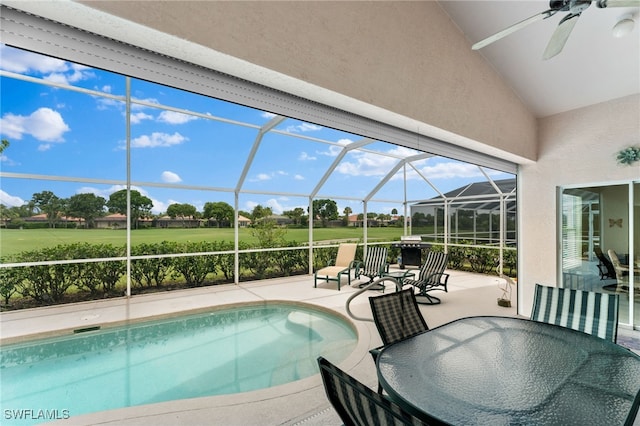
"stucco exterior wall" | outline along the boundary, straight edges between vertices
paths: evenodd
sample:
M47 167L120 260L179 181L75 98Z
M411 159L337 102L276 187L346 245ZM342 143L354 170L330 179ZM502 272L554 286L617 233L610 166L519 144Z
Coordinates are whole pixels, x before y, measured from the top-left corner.
M343 2L315 1L285 2L207 2L87 1L80 3L178 37L357 100L516 155L527 160L536 160L536 121L517 96L479 54L470 50L470 43L455 26L436 1ZM304 96L313 97L315 92L309 91ZM384 115L371 118L383 121ZM411 127L411 131L429 132Z
M556 115L539 120L539 144L538 161L534 164L521 166L518 191L520 220L519 227L519 254L521 261L519 267L519 310L521 314L529 315L533 298L533 288L536 283L556 285L558 243L557 238L557 211L556 190L557 186L600 184L610 182L617 183L640 179L640 165L625 166L616 164L616 155L623 148L640 145L640 95L635 95Z

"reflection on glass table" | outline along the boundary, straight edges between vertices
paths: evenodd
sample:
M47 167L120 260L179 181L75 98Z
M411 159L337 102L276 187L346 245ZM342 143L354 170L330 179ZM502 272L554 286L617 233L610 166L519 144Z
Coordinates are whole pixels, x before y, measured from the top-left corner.
M471 317L455 321L384 348L378 357L377 364L379 381L390 397L408 411L427 420L433 418L452 424L482 424L486 425L523 424L543 425L548 424L597 424L601 425L632 424L640 403L640 357L622 346L590 335L561 327L522 319L497 317Z

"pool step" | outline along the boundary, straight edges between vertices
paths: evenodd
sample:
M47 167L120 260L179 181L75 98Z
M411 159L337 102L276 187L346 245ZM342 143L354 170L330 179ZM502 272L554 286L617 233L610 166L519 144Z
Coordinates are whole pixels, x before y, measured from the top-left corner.
M317 316L312 313L300 311L294 311L288 314L286 326L291 330L306 334L311 333L314 339L321 340L330 338L335 331L336 324L327 319Z

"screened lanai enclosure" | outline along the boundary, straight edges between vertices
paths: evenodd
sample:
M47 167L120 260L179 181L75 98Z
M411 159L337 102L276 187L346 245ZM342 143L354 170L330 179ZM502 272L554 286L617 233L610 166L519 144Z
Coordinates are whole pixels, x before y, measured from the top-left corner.
M427 234L422 237L435 241L447 241L454 244L469 242L494 246L501 245L515 249L516 243L516 179L493 180L487 176L487 182L475 182L441 195L430 200L416 203L410 206L412 225L418 227L428 225L433 225L433 233Z
M358 242L361 257L372 244L389 245L406 234L420 235L435 248L446 250L455 245L484 246L496 249L496 260L501 266L505 251L515 249L515 166L508 162L387 126L227 76L121 44L102 59L77 47L59 50L56 57L35 52L48 50L33 37L23 49L11 46L10 36L1 47L2 133L2 164L0 188L2 246L0 272L7 281L18 283L14 291L37 298L54 299L73 285L92 291L122 288L128 296L134 288L159 286L162 280L184 280L197 286L207 281L238 283L246 274L258 278L312 272L342 240ZM37 273L68 277L51 289L25 288ZM107 46L113 41L96 37L95 42Z

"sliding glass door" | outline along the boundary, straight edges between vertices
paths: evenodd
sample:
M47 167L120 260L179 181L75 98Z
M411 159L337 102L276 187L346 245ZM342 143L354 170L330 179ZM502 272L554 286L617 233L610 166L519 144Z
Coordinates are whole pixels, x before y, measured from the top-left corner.
M640 227L640 182L630 182L605 185L561 188L559 192L561 218L560 236L560 281L563 287L602 292L616 293L620 295L620 305L619 318L621 324L632 325L640 328Z

